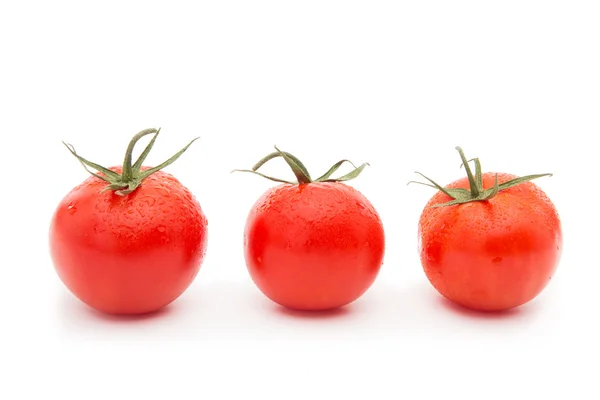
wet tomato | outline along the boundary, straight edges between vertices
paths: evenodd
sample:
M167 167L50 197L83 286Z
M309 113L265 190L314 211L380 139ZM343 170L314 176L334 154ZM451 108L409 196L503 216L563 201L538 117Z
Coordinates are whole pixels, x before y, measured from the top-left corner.
M385 243L382 222L374 207L360 192L342 182L357 177L366 164L339 178L333 180L331 176L345 161L338 162L326 174L313 181L305 167L295 156L278 150L261 160L250 172L256 172L267 161L276 157L283 157L296 175L298 182L285 182L269 190L255 203L247 219L244 238L244 254L250 276L261 291L274 302L292 309L316 311L338 308L353 302L366 292L376 279L383 261ZM282 180L266 177L279 182Z
M555 207L548 196L530 180L551 174L534 175L519 177L505 173L482 173L479 159L474 159L476 172L474 176L461 149L457 147L468 175L443 188L428 178L428 185L440 190L429 200L421 215L418 228L420 259L426 275L435 289L449 300L468 308L484 311L498 311L510 309L524 304L535 298L549 283L558 265L562 249L562 233L560 219Z
M173 162L184 152L187 146L172 158L155 168L141 166L158 134L158 130L148 129L136 135L129 146L123 167L105 168L81 158L69 144L68 149L87 167L98 171L66 195L58 206L52 218L50 230L50 249L55 268L61 280L74 295L92 308L111 314L140 314L158 310L175 300L188 288L198 272L206 251L207 237L207 220L197 200L176 178L160 170ZM154 133L151 142L135 164L131 165L131 153L136 142L142 137Z

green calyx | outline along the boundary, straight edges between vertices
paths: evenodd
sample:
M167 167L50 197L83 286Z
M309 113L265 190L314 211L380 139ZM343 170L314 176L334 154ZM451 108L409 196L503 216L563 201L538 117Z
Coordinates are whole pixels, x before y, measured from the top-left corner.
M149 128L142 131L135 135L130 142L126 151L121 174L100 165L87 160L76 153L75 149L71 144L63 143L67 148L79 161L90 174L108 183L101 192L108 190L114 191L116 195L123 196L128 195L141 185L142 181L149 176L171 164L177 160L197 138L193 139L190 143L169 159L158 166L142 171L143 163L153 147L159 133L160 129ZM140 139L150 134L155 134L149 143L136 161L132 165L132 154L135 146ZM98 172L91 171L91 168Z
M467 160L460 146L455 148L459 153L462 160L461 167L464 166L468 177L470 188L469 190L461 188L444 188L420 172L415 172L431 183L412 181L408 183L416 183L438 189L453 199L453 200L445 203L433 205L432 207L440 207L466 203L476 201L483 201L488 200L494 197L501 191L531 180L546 176L553 176L550 173L531 175L516 178L498 185L498 176L496 173L494 187L487 189L483 189L481 164L478 158ZM475 168L475 177L469 165L470 161L474 162Z
M312 179L306 167L298 158L287 152L283 152L275 146L276 151L266 156L260 160L249 170L237 169L232 172L249 172L270 180L281 183L286 183L294 185L299 184L304 184L316 182L338 182L347 181L358 177L365 167L370 164L364 163L358 167L350 161L345 159L340 161L335 164L323 175L316 179ZM257 170L269 161L278 157L282 157L286 162L293 172L297 180L296 182L286 180L269 176L257 171ZM330 178L344 163L348 163L354 167L352 171L338 178Z

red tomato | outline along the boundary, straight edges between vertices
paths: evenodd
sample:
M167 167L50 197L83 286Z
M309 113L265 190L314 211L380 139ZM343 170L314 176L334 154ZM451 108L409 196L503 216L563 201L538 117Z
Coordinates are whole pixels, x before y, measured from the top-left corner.
M255 204L248 217L244 236L245 258L250 275L260 290L273 301L285 307L301 310L324 310L337 308L355 301L373 284L381 268L384 254L384 232L381 220L373 206L360 192L339 181L353 178L362 171L363 165L341 179L331 179L327 177L313 182L305 169L299 178L299 183L289 182L270 189Z
M476 159L477 176L481 176L482 197L486 191L491 197L485 200L463 198L464 202L442 206L432 207L449 202L456 202L451 196L439 191L428 202L420 218L418 231L420 257L426 276L434 287L446 298L468 308L484 311L507 310L524 304L535 298L547 285L555 272L561 255L562 245L562 234L559 216L553 204L544 192L530 180L544 175L537 175L521 178L505 173L481 173L479 163ZM452 183L445 188L464 188L469 192L472 186L468 177ZM515 179L521 181L514 185L505 183ZM493 195L496 176L498 192ZM459 198L466 193L452 192Z
M199 204L188 190L174 177L162 171L157 171L144 178L131 192L121 181L121 195L118 188L107 190L106 171L102 168L105 173L90 177L70 192L59 204L53 216L50 231L50 249L55 268L61 280L72 293L86 304L100 311L115 314L139 314L155 311L171 303L185 291L197 275L206 251L207 233L207 221ZM134 177L149 171L149 167L134 168ZM113 167L109 169L122 176L123 167ZM144 134L159 133L155 130L147 130Z

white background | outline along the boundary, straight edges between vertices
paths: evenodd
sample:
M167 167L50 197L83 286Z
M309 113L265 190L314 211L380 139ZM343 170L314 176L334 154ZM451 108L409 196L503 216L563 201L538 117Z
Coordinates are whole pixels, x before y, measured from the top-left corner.
M278 1L221 1L207 2L2 2L0 9L0 120L2 128L2 219L0 399L58 396L63 399L223 399L332 399L361 398L530 399L555 394L561 398L598 399L598 326L598 145L592 145L600 127L600 8L596 1ZM69 141L83 156L105 165L120 164L130 136L147 127L163 127L149 163L161 162L197 135L202 137L168 170L194 192L209 220L209 249L200 273L186 293L163 312L142 319L100 316L76 300L58 280L48 255L48 225L59 199L88 175L60 142ZM233 168L248 168L275 146L296 154L318 175L342 157L372 164L353 184L372 201L384 221L387 243L385 262L379 278L368 293L343 311L317 316L287 312L268 301L250 282L243 260L242 235L245 218L253 203L272 183L250 175L229 173ZM445 184L463 175L455 145L462 145L468 157L481 157L484 170L526 174L552 172L556 175L536 181L555 202L563 221L564 253L555 279L535 301L510 313L482 316L443 302L424 277L417 255L417 219L432 190L406 184L418 170ZM265 169L274 175L292 177L280 159Z

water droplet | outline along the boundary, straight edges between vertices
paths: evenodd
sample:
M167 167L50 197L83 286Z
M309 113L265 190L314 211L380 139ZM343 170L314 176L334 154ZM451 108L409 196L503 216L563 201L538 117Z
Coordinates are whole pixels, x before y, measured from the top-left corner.
M160 232L165 232L166 230L167 229L163 226L160 226L156 229Z
M498 263L502 262L502 257L496 257L492 259L492 263Z
M148 207L150 207L154 206L155 202L156 202L155 198L150 196L147 196L143 198L143 202L145 202Z
M68 204L67 210L70 214L74 214L77 210L75 203L72 202Z

